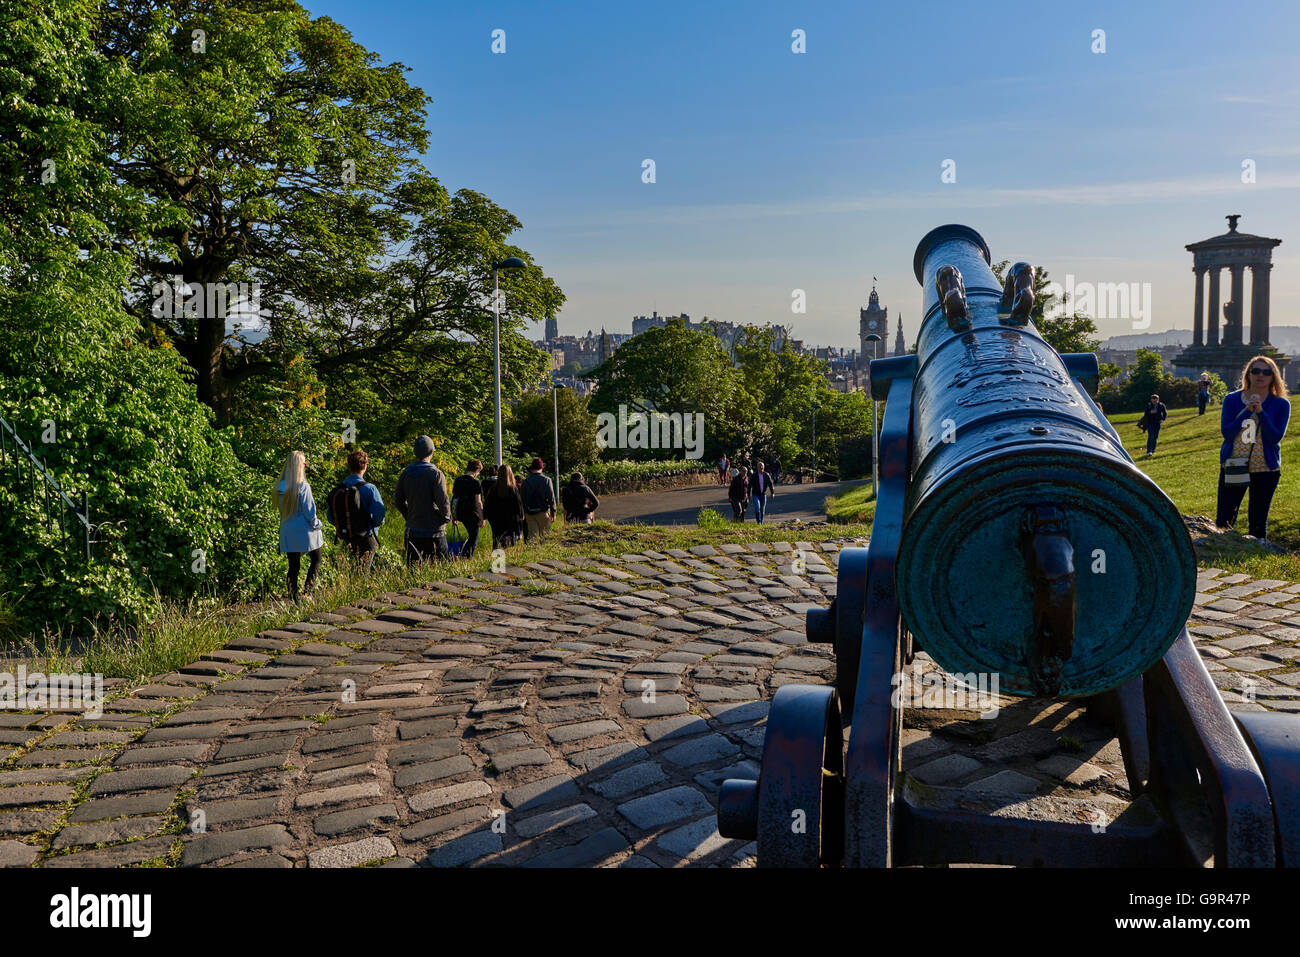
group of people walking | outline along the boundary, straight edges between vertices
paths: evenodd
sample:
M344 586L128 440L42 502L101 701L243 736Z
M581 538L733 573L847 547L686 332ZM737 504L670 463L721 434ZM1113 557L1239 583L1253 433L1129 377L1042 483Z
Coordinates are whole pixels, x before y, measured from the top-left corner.
M465 473L455 479L449 492L445 475L432 461L434 442L423 434L414 442L414 461L399 475L394 494L394 504L405 520L404 547L407 566L426 560L452 558L446 530L452 522L462 525L466 534L459 547L459 558L473 557L483 527L489 526L493 549L542 538L550 530L557 508L555 490L540 458L533 459L526 477L518 481L511 466L503 464L483 475L483 462L470 458ZM290 451L274 495L280 518L280 551L288 556L288 598L298 602L302 556L309 558L301 595L310 597L320 568L325 529L306 477L306 456L300 451ZM378 532L387 512L378 488L365 478L370 456L358 449L347 456L348 475L327 494L325 516L360 567L369 571L379 547ZM558 495L567 521L589 523L600 501L578 472L574 474Z
M717 461L718 483L727 487L741 470L750 474L757 471L757 465L751 466L747 455L740 455L737 461L733 462L724 452ZM781 477L781 463L779 457L773 457L770 464L765 468L773 484L778 484Z
M1243 369L1240 389L1226 395L1222 404L1220 462L1216 509L1216 525L1221 528L1234 528L1243 498L1249 493L1248 514L1249 535L1266 540L1268 512L1280 480L1280 444L1288 426L1291 409L1286 386L1279 368L1272 358L1258 354ZM1147 434L1147 459L1154 455L1161 426L1167 417L1167 410L1157 394L1152 394L1138 424ZM1198 385L1197 402L1198 414L1203 414L1210 398L1208 374L1203 374Z
M766 471L765 462L759 461L752 473L747 466L732 469L728 493L728 497L732 507L734 521L743 522L748 509L752 504L755 521L761 525L764 521L768 498L776 493L774 476Z

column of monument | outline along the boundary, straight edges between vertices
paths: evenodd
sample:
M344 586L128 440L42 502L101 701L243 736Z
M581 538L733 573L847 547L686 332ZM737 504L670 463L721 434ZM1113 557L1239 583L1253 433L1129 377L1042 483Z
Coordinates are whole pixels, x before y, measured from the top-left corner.
M1269 334L1269 280L1272 263L1260 262L1251 265L1252 275L1251 340L1252 345L1267 343Z
M1212 346L1219 346L1220 294L1219 281L1220 267L1212 265L1209 269L1209 298L1207 316L1207 345Z
M1243 339L1242 318L1244 314L1243 305L1243 284L1244 264L1234 264L1229 267L1231 279L1231 289L1232 317L1225 328L1224 339L1225 344L1242 345Z
M1203 331L1203 279L1205 271L1204 267L1194 267L1195 280L1196 284L1194 304L1194 336L1193 345L1200 346L1204 344Z

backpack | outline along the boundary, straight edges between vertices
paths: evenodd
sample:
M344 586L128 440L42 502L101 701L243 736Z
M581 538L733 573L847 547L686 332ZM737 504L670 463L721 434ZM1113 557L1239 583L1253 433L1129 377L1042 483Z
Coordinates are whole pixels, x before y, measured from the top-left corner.
M566 485L561 492L561 501L566 512L575 513L586 511L587 504L590 500L582 486Z
M335 525L337 536L341 539L351 540L369 534L370 528L369 518L363 506L360 493L362 482L349 486L339 482L328 494L327 501L329 513Z

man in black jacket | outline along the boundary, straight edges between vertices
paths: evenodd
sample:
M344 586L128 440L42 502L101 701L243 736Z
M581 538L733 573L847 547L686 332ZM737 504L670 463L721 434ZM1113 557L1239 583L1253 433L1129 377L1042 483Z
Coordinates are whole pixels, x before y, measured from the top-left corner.
M406 557L408 566L418 561L435 557L445 559L450 558L445 529L451 513L444 474L431 462L434 449L432 439L422 434L415 442L414 449L416 460L403 471L397 482L395 493L395 505L406 520Z
M1147 447L1146 458L1152 457L1156 448L1157 441L1161 426L1167 417L1167 409L1165 405L1157 394L1152 394L1139 422L1140 427L1147 432Z
M460 553L460 558L471 558L475 549L480 528L485 524L482 495L484 490L478 479L483 464L477 458L468 461L466 473L455 480L452 491L452 498L456 508L455 518L463 524L466 530L467 536Z
M581 473L574 473L570 481L561 491L561 500L565 510L565 518L567 522L591 523L594 511L599 507L599 501L595 494L585 482Z

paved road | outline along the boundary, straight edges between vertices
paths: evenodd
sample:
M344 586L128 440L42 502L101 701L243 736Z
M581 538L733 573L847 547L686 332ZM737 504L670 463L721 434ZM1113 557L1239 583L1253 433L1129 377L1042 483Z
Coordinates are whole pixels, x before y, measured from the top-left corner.
M714 814L720 780L757 774L770 698L781 684L832 681L832 651L804 640L803 611L834 594L837 543L720 546L539 563L393 593L243 640L129 690L97 719L52 712L0 713L0 866L129 866L144 862L190 866L329 867L354 866L751 866L755 847L717 835ZM936 790L1032 816L1107 823L1128 805L1128 790L1118 744L1078 701L1000 700L997 718L980 720L957 704L919 699L905 714L903 769ZM1234 709L1300 711L1300 586L1202 569L1190 631L1223 697Z
M730 520L732 512L724 487L718 484L661 491L602 496L600 508L596 514L598 518L621 523L656 524L696 524L698 513L702 508L711 507ZM776 495L769 498L767 512L770 520L785 521L796 519L805 522L825 522L824 500L829 496L862 483L854 481L780 486ZM752 511L747 520L752 521Z

